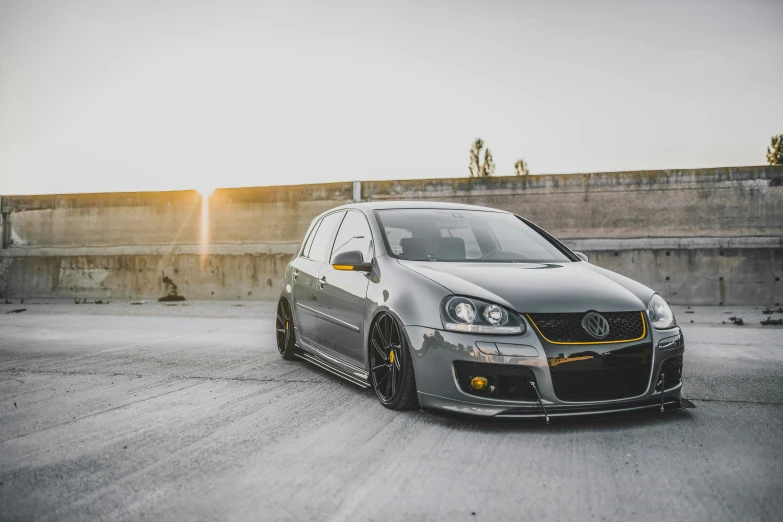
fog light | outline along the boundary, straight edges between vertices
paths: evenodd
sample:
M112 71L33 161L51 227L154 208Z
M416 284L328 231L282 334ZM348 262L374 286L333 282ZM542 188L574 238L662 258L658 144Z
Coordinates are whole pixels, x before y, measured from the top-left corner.
M479 376L470 378L470 386L473 390L478 391L483 391L487 389L489 382L487 378Z

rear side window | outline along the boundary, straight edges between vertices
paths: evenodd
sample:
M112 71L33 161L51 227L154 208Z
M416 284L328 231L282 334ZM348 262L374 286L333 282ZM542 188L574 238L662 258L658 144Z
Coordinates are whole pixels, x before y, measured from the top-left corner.
M316 261L325 262L328 260L332 245L332 241L335 232L344 214L342 211L329 214L323 218L320 225L314 235L314 238L308 252L307 257Z
M349 251L361 251L364 262L368 262L373 258L372 235L367 220L361 212L353 211L348 211L342 223L334 243L334 247L332 253L332 260L338 253Z
M308 257L311 246L315 237L317 231L320 226L322 220L319 220L313 227L310 233L302 250L301 256Z

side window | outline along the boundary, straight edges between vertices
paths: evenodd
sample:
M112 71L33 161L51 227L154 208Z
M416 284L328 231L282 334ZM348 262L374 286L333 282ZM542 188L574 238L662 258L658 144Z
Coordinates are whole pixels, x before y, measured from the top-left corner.
M310 233L302 250L301 255L304 257L308 257L310 249L318 229L320 226L322 220L319 220L313 227Z
M323 218L308 251L307 257L316 261L325 262L328 260L332 244L332 240L334 233L343 217L344 213L343 211L330 214Z
M373 258L372 238L370 229L366 218L361 212L353 211L349 211L343 221L334 243L334 247L332 253L332 260L336 254L343 252L356 250L361 252L366 263Z

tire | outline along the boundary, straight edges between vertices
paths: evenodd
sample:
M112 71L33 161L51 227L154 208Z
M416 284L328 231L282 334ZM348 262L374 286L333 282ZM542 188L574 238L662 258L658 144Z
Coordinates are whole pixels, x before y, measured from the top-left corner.
M387 312L383 312L374 320L369 337L370 363L370 378L377 397L384 406L390 409L396 410L417 409L418 405L415 377L409 348L401 327L396 319Z
M290 306L286 298L281 298L278 304L276 320L275 326L278 351L283 358L287 360L294 360L296 357L297 349L295 345L295 336L294 321Z

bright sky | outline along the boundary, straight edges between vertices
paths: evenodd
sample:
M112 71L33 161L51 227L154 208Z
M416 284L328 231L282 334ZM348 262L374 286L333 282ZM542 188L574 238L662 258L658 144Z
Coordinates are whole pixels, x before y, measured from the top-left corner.
M0 194L157 190L358 180L467 176L470 145L481 136L494 154L498 175L511 175L516 158L526 158L534 174L763 164L770 135L783 133L783 0L588 2L523 1L299 2L131 0L0 0Z

